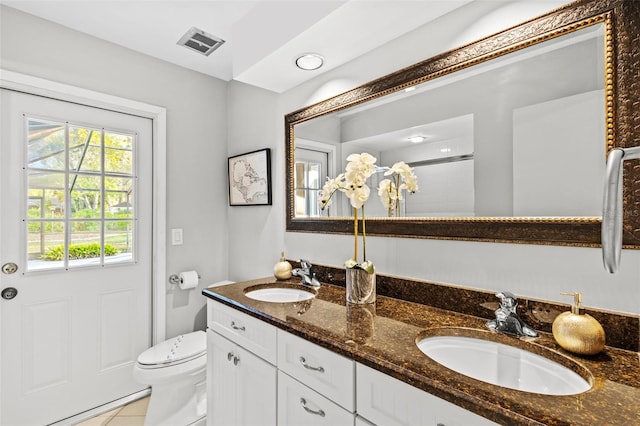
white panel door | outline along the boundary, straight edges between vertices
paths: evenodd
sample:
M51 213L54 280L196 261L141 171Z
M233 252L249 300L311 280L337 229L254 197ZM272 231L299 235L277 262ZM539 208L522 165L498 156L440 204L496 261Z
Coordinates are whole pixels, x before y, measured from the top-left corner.
M15 297L5 293L0 301L1 327L1 396L0 425L34 425L55 422L144 389L133 380L132 371L137 355L151 345L152 221L152 122L148 119L1 89L0 94L1 133L0 141L0 264L15 264L18 270L12 274L10 266L0 276L0 288L17 290Z

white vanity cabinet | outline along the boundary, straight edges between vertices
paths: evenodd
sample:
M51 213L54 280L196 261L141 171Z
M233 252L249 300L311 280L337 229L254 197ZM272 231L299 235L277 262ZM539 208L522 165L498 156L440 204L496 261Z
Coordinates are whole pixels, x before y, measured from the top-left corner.
M486 426L498 424L428 393L420 390L392 377L361 364L357 364L356 370L357 384L357 399L358 415L378 426L392 425L397 426L405 425L436 426Z
M248 425L276 425L277 389L277 370L275 366L276 340L275 327L214 301L207 301L208 317L207 344L207 426Z
M495 423L380 372L218 302L207 300L208 325L207 336L207 426L225 425L336 426L474 426L497 425Z

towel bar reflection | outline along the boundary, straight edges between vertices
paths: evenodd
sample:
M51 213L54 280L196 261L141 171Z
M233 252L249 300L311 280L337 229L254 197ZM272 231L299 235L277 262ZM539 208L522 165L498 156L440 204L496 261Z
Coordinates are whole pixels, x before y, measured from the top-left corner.
M604 266L607 271L611 273L617 272L619 268L622 246L623 210L622 193L622 185L621 185L623 169L622 165L623 161L640 158L640 145L639 147L623 148L617 148L610 151L607 161L603 203L603 215L601 233L601 240Z

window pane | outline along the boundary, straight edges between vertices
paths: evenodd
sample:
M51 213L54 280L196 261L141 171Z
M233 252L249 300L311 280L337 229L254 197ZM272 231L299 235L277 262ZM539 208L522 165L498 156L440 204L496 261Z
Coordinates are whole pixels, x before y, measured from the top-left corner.
M109 245L116 249L120 255L126 253L133 254L133 236L134 222L131 220L116 220L112 221L110 220L105 222L105 244Z
M295 205L294 204L295 212L296 216L307 216L307 201L306 199L307 191L303 189L295 189L295 195L294 199Z
M29 172L29 177L28 202L27 200L28 211L27 218L64 219L65 204L64 175L52 173L53 174L42 174L33 179L32 172ZM44 182L44 184L35 184L33 180ZM47 184L47 178L51 179ZM48 186L50 189L44 189Z
M65 184L65 172L53 172L29 169L28 174L28 185L29 189L43 189L48 188L53 189L57 189L64 192Z
M111 192L106 194L107 197L111 196L112 200L116 200L120 199L123 201L119 201L112 204L108 201L105 204L105 218L133 218L134 214L133 210L134 210L133 206L129 200L124 196L120 197L121 193L115 193Z
M28 221L27 227L28 270L33 270L59 268L64 268L64 222L42 222Z
M320 208L318 198L319 190L309 190L307 195L308 199L308 212L309 216L315 217L320 215Z
M133 136L107 132L105 135L105 172L123 174L133 176L133 157L132 153L133 145Z
M306 170L306 163L300 162L296 162L295 167L295 174L294 179L296 188L304 188L305 186Z
M310 163L308 167L308 182L307 184L309 188L320 189L320 173L321 169L320 164L316 163Z
M98 172L102 169L101 164L101 131L82 127L69 126L70 165L70 169L80 171L89 171Z
M99 219L101 216L101 191L100 191L102 179L98 176L72 175L70 183L71 189L70 193L71 203L71 218L86 218Z
M97 221L72 221L70 225L69 260L69 266L78 266L99 264L101 256L101 222Z
M110 148L118 148L131 151L133 148L133 142L134 138L133 135L125 134L120 134L112 132L105 132L105 147Z
M27 121L28 143L28 151L27 155L29 168L57 170L65 170L65 124L28 118Z

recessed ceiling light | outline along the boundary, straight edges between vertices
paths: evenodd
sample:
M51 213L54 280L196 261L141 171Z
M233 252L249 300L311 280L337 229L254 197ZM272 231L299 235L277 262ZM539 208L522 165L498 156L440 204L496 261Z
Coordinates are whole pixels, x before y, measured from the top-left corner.
M324 58L320 55L315 53L308 53L298 57L295 62L296 66L301 69L306 70L314 70L318 69L322 66L324 62Z
M424 136L412 136L414 137L409 137L408 140L413 143L418 143L422 142L427 138Z

